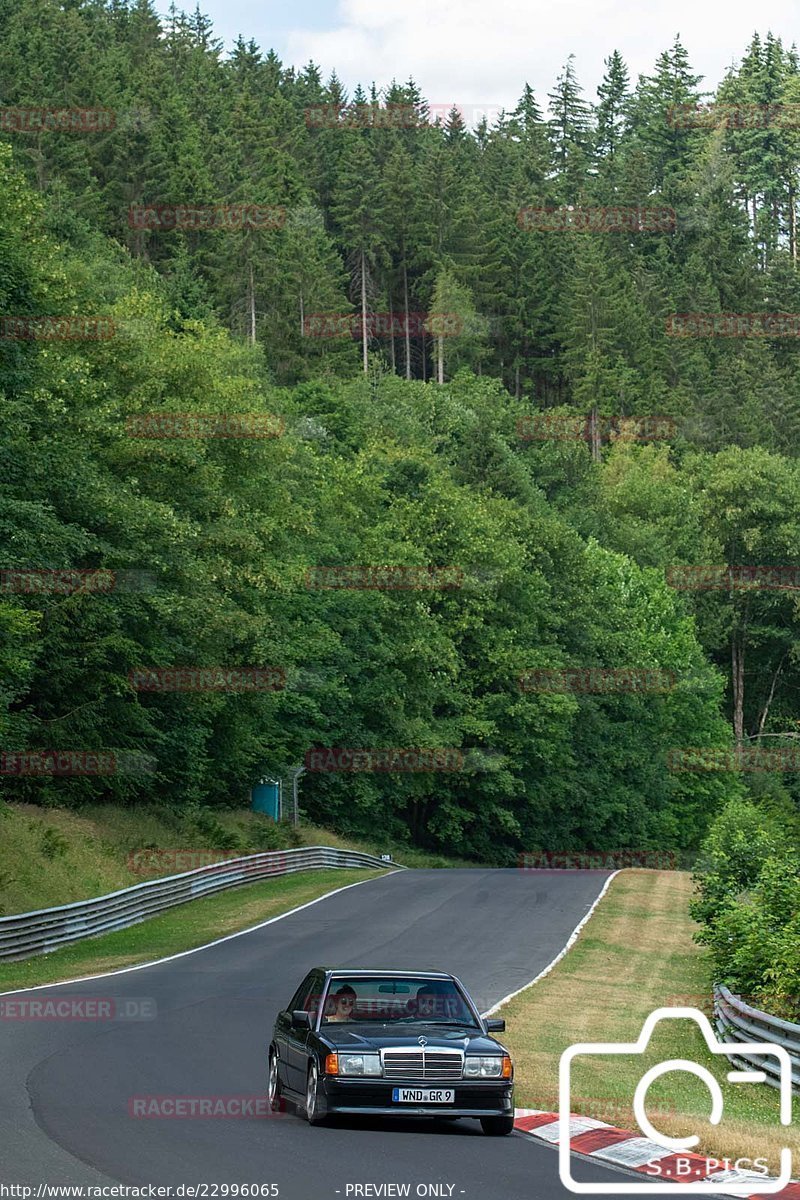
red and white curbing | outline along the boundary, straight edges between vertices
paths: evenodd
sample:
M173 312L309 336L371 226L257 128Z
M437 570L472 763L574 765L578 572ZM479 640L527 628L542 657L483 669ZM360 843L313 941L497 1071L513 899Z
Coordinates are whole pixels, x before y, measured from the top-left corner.
M725 1183L743 1184L752 1180L754 1191L746 1200L762 1200L758 1188L770 1180L756 1173L732 1170L707 1170L711 1159L684 1152L678 1155L650 1140L587 1116L570 1115L570 1143L572 1151L654 1177L646 1168L648 1164L658 1161L662 1179L673 1177L676 1183L696 1182L698 1178L717 1185L713 1190L726 1194ZM515 1129L558 1147L560 1130L559 1113L532 1109L515 1109ZM793 1182L774 1195L783 1200L800 1200L800 1183ZM695 1164L693 1174L678 1174L678 1158Z

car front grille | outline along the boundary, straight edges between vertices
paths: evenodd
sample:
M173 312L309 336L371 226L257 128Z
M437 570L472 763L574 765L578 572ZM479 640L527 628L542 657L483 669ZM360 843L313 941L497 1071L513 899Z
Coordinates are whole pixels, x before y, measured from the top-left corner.
M388 1079L405 1080L450 1081L463 1079L463 1053L459 1051L430 1051L415 1049L383 1050L383 1063L384 1077Z

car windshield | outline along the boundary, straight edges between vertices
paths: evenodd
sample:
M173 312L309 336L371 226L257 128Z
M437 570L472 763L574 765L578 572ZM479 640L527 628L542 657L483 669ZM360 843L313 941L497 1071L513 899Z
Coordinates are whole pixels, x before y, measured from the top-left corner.
M354 977L332 979L322 1019L322 1025L331 1024L372 1022L384 1024L391 1023L414 1023L476 1026L475 1019L457 986L451 980L432 980L418 977L396 978L377 977L371 978Z

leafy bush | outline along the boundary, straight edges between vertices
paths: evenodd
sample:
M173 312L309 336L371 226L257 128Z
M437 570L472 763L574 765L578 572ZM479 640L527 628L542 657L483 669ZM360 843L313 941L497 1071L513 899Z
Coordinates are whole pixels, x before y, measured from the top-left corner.
M198 807L191 814L191 822L201 836L206 847L222 851L240 851L244 853L250 848L239 834L225 828L212 810Z
M701 923L712 924L732 901L754 884L767 857L777 851L780 841L779 831L750 800L738 797L729 801L713 823L704 842L695 868L694 881L697 886L697 894L691 905L691 916Z
M751 801L735 800L728 804L713 825L702 850L695 876L698 890L690 911L702 926L696 940L709 947L715 980L728 986L732 991L752 998L773 1014L795 1019L800 1015L800 856L779 825L768 819Z
M763 990L768 1008L777 1015L797 1021L800 1016L800 908L779 934L772 938L773 964L767 973L768 988Z

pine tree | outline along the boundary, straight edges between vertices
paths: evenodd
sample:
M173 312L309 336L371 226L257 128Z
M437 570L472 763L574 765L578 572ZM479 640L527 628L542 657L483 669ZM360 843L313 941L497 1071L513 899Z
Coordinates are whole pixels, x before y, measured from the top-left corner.
M403 145L396 145L384 169L381 183L382 191L381 207L385 217L387 242L393 262L397 264L398 288L402 296L403 310L404 372L407 379L412 378L409 270L409 258L411 242L416 235L418 218L416 209L418 196L414 181L413 162Z
M616 162L627 126L629 105L629 77L626 65L620 53L616 50L605 61L606 71L598 89L599 102L596 109L596 126L595 151L601 174L610 182L613 190Z
M457 143L463 145L468 141L468 136L466 126L462 115L457 106L453 106L448 113L444 126L444 132L445 138L448 144L452 145Z
M351 135L341 161L341 168L332 205L332 212L343 247L354 268L354 282L357 288L361 327L362 363L364 374L368 369L368 345L367 322L368 303L372 280L371 273L385 262L385 221L381 201L380 177L369 146L362 135L356 133Z
M476 182L470 166L475 160L475 146L469 142L456 141L449 144L443 129L435 126L423 132L417 167L418 188L425 201L420 207L419 235L416 248L420 268L419 293L430 297L439 268L446 264L453 265L466 280L475 271L479 254L480 236L473 219L473 192Z
M591 132L589 107L581 97L581 89L574 71L574 55L570 55L561 74L557 78L554 91L548 94L551 115L550 128L559 183L560 198L566 203L573 203L577 200L583 185L590 150Z
M660 411L660 401L665 389L653 357L650 333L654 324L636 294L630 271L625 269L624 262L607 244L608 235L584 234L576 237L575 265L564 291L561 326L564 331L566 372L572 384L572 400L584 414L588 411L593 457L599 458L601 438L600 417L629 416Z
M532 88L526 83L518 105L513 111L506 127L506 136L519 143L522 153L521 166L522 176L530 192L529 201L542 196L552 168L552 149L549 137L549 128L543 117Z
M687 199L685 180L695 158L700 136L697 130L684 120L683 115L695 109L700 98L697 88L701 78L691 72L687 53L677 36L671 48L658 56L654 76L641 75L630 103L632 134L626 145L626 166L631 162L640 173L639 202L655 191L676 207L683 206Z
M347 312L347 277L332 238L325 230L322 212L313 206L298 206L289 211L285 232L285 243L280 263L281 277L268 301L269 340L273 349L277 381L287 384L301 378L311 378L323 368L330 373L350 374L356 367L355 345L351 340L342 343L335 339L323 338L317 340L309 336L310 318L315 314Z
M749 212L754 236L759 247L762 267L766 265L787 238L792 259L797 258L796 180L800 156L800 138L792 123L778 120L779 106L796 102L800 92L800 80L779 40L768 34L764 42L755 35L738 71L730 71L717 94L721 121L726 120L726 142L737 163L738 191ZM724 120L728 111L731 119Z

